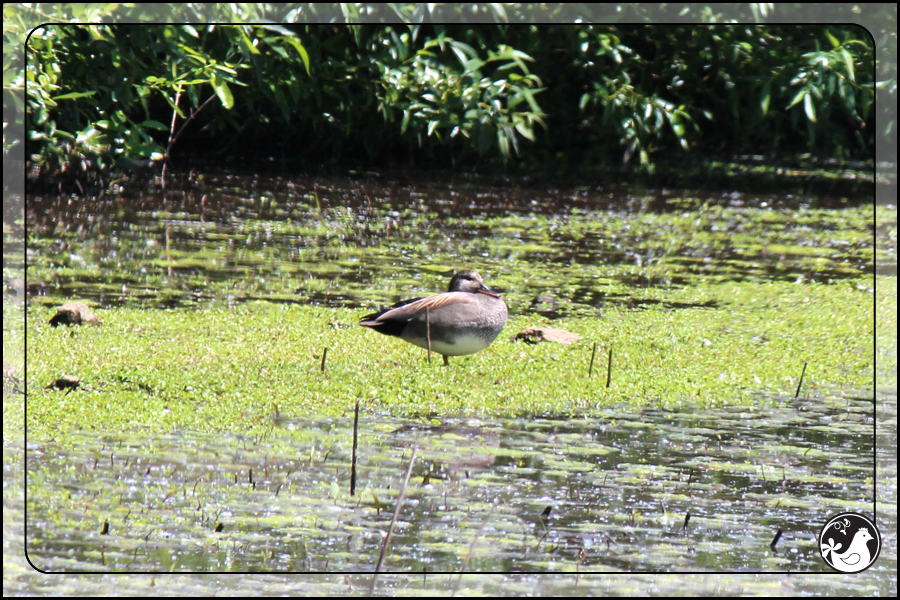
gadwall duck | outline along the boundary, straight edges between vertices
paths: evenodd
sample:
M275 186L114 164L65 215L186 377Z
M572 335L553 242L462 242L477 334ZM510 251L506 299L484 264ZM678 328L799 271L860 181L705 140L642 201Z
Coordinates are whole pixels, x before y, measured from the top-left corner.
M433 296L402 301L385 310L361 318L360 324L386 335L397 337L422 348L428 349L428 330L430 330L431 350L443 355L444 365L449 365L448 357L476 353L488 347L501 331L507 320L507 306L498 293L486 287L480 274L474 271L468 270L456 273L450 281L448 291Z

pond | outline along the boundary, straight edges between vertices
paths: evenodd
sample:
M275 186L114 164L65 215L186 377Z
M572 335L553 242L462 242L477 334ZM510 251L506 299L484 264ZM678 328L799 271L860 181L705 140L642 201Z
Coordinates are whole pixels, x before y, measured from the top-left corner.
M442 289L448 273L467 265L480 270L509 294L508 303L530 303L536 291L553 290L563 301L562 312L594 314L608 303L636 306L634 288L679 289L708 282L756 280L823 283L874 273L872 234L873 206L840 199L825 199L750 197L737 193L699 196L683 190L666 190L638 195L608 185L568 189L536 189L468 183L425 183L368 178L357 180L290 179L214 174L186 176L181 191L122 191L86 204L61 196L29 199L29 277L46 280L52 296L91 299L106 307L125 302L153 307L193 306L218 299L238 302L259 299L356 307L395 293L400 285L410 294L435 292L425 275L440 274Z
M872 515L875 451L883 473L896 471L896 392L891 386L874 393L873 376L896 371L896 348L874 347L873 305L895 307L878 325L896 328L896 255L888 230L873 232L874 206L842 199L779 198L664 190L640 194L611 185L545 190L472 181L408 181L365 174L346 180L189 173L172 188L121 189L88 205L61 197L30 198L26 211L28 283L43 282L42 294L4 297L4 322L27 315L28 362L27 445L6 444L3 469L13 483L16 464L27 465L27 504L9 504L26 524L26 546L31 564L47 572L208 573L346 573L342 576L249 579L287 593L364 593L374 571L414 449L416 455L384 561L379 593L628 594L652 581L654 593L773 593L769 579L597 578L596 573L778 573L777 584L806 594L896 592L896 540L887 541L878 563L862 578L812 576L830 571L817 553L816 537L827 516L847 509ZM425 360L424 351L356 326L359 317L398 300L437 293L460 268L477 268L510 308L508 327L488 350L443 367ZM56 306L75 299L88 302L104 323L99 327L48 327ZM569 329L584 338L572 345L512 343L510 335L530 324ZM248 580L183 580L198 593L248 593ZM361 402L356 491L349 495L355 401ZM896 497L896 479L878 479L878 504ZM69 372L80 379L79 388L63 391L46 385ZM895 513L878 512L881 532L896 530ZM489 573L569 573L498 580ZM877 275L889 281L875 296L875 251L881 252ZM10 591L33 589L22 572ZM17 401L5 379L4 409ZM98 576L75 584L94 591Z

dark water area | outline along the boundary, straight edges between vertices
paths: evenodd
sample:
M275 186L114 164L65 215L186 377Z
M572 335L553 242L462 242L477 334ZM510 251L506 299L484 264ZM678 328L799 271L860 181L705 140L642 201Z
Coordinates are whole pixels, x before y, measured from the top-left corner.
M754 194L725 190L716 192L671 188L654 188L606 182L568 187L530 185L520 179L487 182L476 177L458 177L438 172L433 178L373 173L363 173L346 177L281 176L212 171L201 174L193 172L172 175L166 192L155 181L131 182L86 201L63 195L45 194L29 196L27 210L30 222L47 227L62 219L76 226L112 224L116 221L136 222L145 219L149 211L181 212L204 221L226 224L230 219L280 220L288 216L302 214L312 199L317 209L349 208L365 216L367 209L387 208L430 211L430 218L472 217L485 218L494 216L540 214L564 214L574 211L674 212L684 209L685 201L698 200L705 204L732 207L767 207L794 211L800 208L840 209L874 202L873 196L863 192L855 196L786 194Z
M507 272L512 284L531 271L546 289L565 284L568 299L576 309L610 302L635 307L630 294L598 291L597 278L609 278L626 288L683 287L711 277L733 280L831 281L874 271L870 237L840 240L843 214L871 203L871 198L756 196L735 192L699 195L688 190L637 190L609 183L572 188L495 185L450 178L436 181L369 175L332 179L213 173L176 175L166 192L148 181L140 190L131 186L89 201L59 196L29 197L26 207L29 278L45 280L50 296L79 296L109 308L127 303L163 307L194 306L212 301L296 301L353 307L367 304L374 289L384 292L401 282L420 283L422 268L447 273L466 264ZM878 268L895 272L896 261ZM792 216L797 212L809 216L800 222ZM824 211L835 215L834 219L818 218Z
M318 420L275 419L266 436L205 435L188 432L146 436L139 431L78 436L64 443L34 442L28 448L29 503L28 554L34 565L45 571L155 572L373 572L384 530L389 526L413 447L417 453L386 570L409 573L459 572L468 555L467 572L757 572L826 573L829 568L818 558L817 537L824 516L839 508L867 513L872 504L872 423L896 418L896 396L888 397L875 414L870 397L848 397L793 399L760 396L753 405L686 414L650 409L639 412L612 409L566 418L445 420L441 425L364 415L361 421L356 496L349 496L352 417ZM897 556L888 549L870 576L887 591ZM890 460L896 432L879 441L879 460ZM774 548L770 545L778 530L784 533ZM883 532L893 527L882 518Z

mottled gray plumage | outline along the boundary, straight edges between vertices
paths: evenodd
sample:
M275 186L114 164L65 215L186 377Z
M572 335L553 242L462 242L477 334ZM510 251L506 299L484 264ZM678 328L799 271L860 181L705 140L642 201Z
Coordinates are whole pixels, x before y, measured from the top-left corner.
M445 365L449 364L448 357L476 353L488 347L504 327L508 315L506 305L498 293L486 287L482 278L476 271L467 270L456 273L451 280L448 291L433 296L402 301L385 310L365 316L360 320L360 325L373 329L383 334L397 337L422 348L428 348L427 330L430 326L431 349L443 356Z

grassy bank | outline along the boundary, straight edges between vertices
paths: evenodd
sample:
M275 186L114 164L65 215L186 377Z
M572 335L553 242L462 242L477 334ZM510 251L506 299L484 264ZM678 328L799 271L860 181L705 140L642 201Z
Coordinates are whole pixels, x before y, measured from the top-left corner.
M855 391L874 387L874 295L871 277L832 285L779 283L711 285L693 290L691 301L696 307L673 310L658 304L642 310L608 308L597 318L573 317L548 323L535 315L512 315L505 330L489 349L477 355L456 358L444 369L437 354L430 365L423 350L356 326L363 311L259 302L207 310L142 310L129 308L101 311L102 327L50 328L48 308L33 312L27 322L29 399L27 415L29 435L48 437L66 429L147 427L162 430L180 427L204 430L253 430L277 416L342 415L360 398L366 410L408 415L488 414L493 415L558 414L624 403L636 408L650 405L671 408L737 403L761 390L793 395L805 361L809 363L802 394L814 394L821 385ZM508 339L525 326L545 324L581 334L583 340L569 346L512 342ZM879 346L888 346L896 324L896 278L888 278L879 297ZM43 388L66 373L81 378L81 386L72 392ZM611 386L606 385L608 351L612 351ZM598 344L592 377L587 376L594 344ZM320 367L325 347L329 349L324 373ZM882 361L878 371L891 368Z

